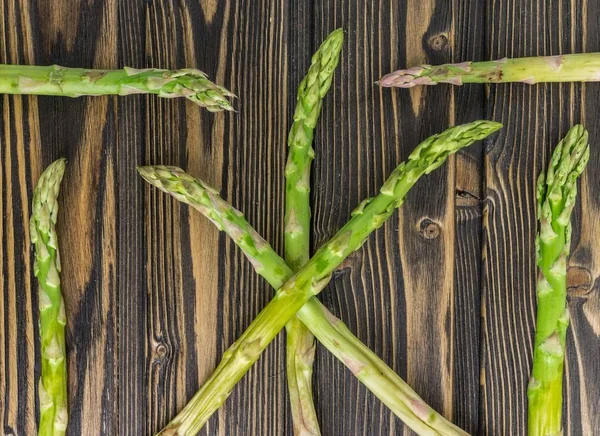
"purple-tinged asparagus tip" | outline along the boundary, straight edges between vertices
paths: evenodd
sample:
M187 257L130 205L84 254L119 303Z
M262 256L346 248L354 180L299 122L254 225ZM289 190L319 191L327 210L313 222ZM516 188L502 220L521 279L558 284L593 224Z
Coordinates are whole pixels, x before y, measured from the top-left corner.
M402 74L402 70L397 72L391 73L383 77L377 82L380 86L385 87L392 87L409 88L415 86L414 77L412 76Z
M419 77L425 70L421 67L413 67L408 69L395 71L382 77L378 83L383 87L392 87L409 88L420 85L434 84L429 77Z

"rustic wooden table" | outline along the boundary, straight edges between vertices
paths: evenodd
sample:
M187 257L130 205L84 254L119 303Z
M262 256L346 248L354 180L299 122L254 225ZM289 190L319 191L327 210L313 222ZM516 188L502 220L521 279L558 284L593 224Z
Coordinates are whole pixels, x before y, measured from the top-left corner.
M136 164L175 164L219 187L224 197L245 212L250 222L282 252L283 167L296 87L321 39L338 26L347 31L343 57L316 133L314 173L314 248L334 234L362 198L374 194L388 173L420 140L453 124L486 117L503 122L506 127L492 140L463 152L414 188L401 211L344 264L322 296L322 301L435 408L472 434L517 435L525 433L526 389L531 360L535 301L535 180L552 147L573 123L584 122L592 135L592 158L582 181L574 219L573 248L569 268L570 325L566 371L565 435L600 435L600 260L600 122L600 84L466 86L387 90L373 84L382 74L407 65L600 50L600 4L594 0L199 0L160 1L156 0L0 0L0 62L98 67L199 67L238 95L237 113L213 115L186 102L144 96L69 99L2 96L0 127L0 342L0 411L3 435L34 435L39 351L36 336L37 303L27 222L33 186L43 168L59 156L68 158L58 225L62 255L64 292L67 306L71 417L69 435L146 435L161 428L188 400L217 363L219 357L271 297L272 291L234 246L203 217L147 186L135 172ZM204 429L206 435L291 435L291 423L285 381L283 335L279 336ZM326 350L318 348L315 380L316 400L324 435L398 435L410 432Z

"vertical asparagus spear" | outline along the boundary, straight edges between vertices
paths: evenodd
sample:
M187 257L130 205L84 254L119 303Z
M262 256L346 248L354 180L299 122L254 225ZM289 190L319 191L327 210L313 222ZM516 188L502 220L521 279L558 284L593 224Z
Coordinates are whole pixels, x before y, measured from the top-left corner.
M372 231L380 227L402 203L406 194L419 178L442 165L448 156L456 151L486 137L501 127L498 122L478 121L449 129L424 141L413 151L408 160L397 167L381 188L379 194L356 211L353 217L332 239L319 249L312 259L280 288L273 299L259 314L237 341L225 352L221 362L213 374L174 420L163 430L162 434L192 435L201 429L205 422L225 401L233 388L259 357L262 352L277 334L311 297L318 294L328 283L334 270L353 252L360 248ZM264 269L264 265L257 265L258 270ZM232 229L239 235L239 229ZM360 367L355 371L360 372Z
M168 70L149 68L145 69L125 68L118 70L103 70L61 67L57 65L47 66L0 65L0 93L11 94L30 94L75 97L86 95L96 96L101 95L123 95L148 93L167 98L184 97L212 112L233 109L227 98L234 95L224 88L211 82L203 72L195 69Z
M325 308L316 297L312 297L297 314L298 318L312 331L319 341L343 363L397 416L419 434L463 435L467 434L446 420L432 409L390 368L374 353L349 331L345 325ZM293 276L293 272L282 258L278 256L269 244L251 227L242 214L215 194L215 190L202 181L192 177L176 167L155 166L138 168L141 175L149 182L165 192L190 205L206 216L231 237L257 268L256 271L262 276L276 289L282 286L286 280Z
M40 411L39 436L65 435L68 420L67 401L67 384L65 330L66 321L64 301L61 294L59 273L61 268L57 236L55 226L58 209L57 199L65 167L65 159L59 159L50 165L42 174L34 191L30 224L30 238L35 247L34 272L39 282L38 302L39 306L39 324L42 370L38 387Z
M566 274L571 232L570 216L576 200L577 188L577 179L584 169L589 159L588 132L579 124L572 128L558 145L553 154L547 173L542 172L539 177L537 189L539 229L537 240L537 259L539 271L537 283L537 293L538 303L533 368L528 390L529 405L528 416L529 436L548 436L562 434L562 390L566 332L569 322L569 314L566 305Z
M338 63L344 36L342 29L337 29L329 35L313 56L311 65L298 90L294 119L288 139L289 153L285 174L286 180L285 219L285 261L295 273L310 259L310 169L314 154L312 146L313 132L320 114L323 100L331 84L335 68ZM321 435L312 396L312 376L315 348L314 338L309 329L295 316L286 326L287 334L287 376L295 435Z
M519 82L529 84L552 82L589 82L600 81L600 53L585 53L554 56L519 58L509 59L505 58L493 61L473 62L466 62L433 66L429 65L422 65L390 73L380 79L379 84L385 87L391 87L408 88L421 85L436 85L440 83L447 83L455 85L461 85L467 83L504 83Z

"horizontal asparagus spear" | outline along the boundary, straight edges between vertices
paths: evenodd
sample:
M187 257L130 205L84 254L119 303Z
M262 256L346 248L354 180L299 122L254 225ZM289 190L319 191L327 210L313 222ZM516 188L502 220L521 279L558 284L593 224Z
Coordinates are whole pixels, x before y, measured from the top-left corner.
M407 192L421 176L434 170L444 163L448 155L484 138L502 126L496 122L478 121L455 127L428 139L418 146L409 157L408 161L399 165L384 184L375 198L366 201L354 212L353 217L332 239L319 249L313 257L300 271L281 286L272 301L265 307L242 335L225 353L221 362L213 374L180 413L160 434L167 435L191 435L197 433L208 419L226 399L235 385L259 357L262 352L284 326L302 307L312 297L317 294L327 285L333 272L347 256L361 247L370 233L381 226L401 204ZM228 231L242 244L247 237L235 226ZM266 267L253 259L257 271L263 271ZM356 374L364 369L360 364L352 366ZM184 200L185 196L177 192L176 198ZM285 276L285 271L274 271L278 275ZM198 190L197 186L189 185L189 189ZM430 412L425 409L423 418ZM230 207L222 205L225 211ZM207 211L208 217L213 213Z
M547 173L542 172L538 180L538 217L540 226L537 241L537 261L539 269L537 284L538 303L535 342L532 373L528 389L528 435L533 436L546 436L562 434L562 394L566 333L569 323L569 316L566 297L567 289L567 258L569 254L571 229L570 218L577 197L577 180L585 168L589 159L588 132L579 124L572 128L554 151Z
M454 64L446 64L437 66L423 65L393 72L382 77L378 83L384 87L393 87L408 88L420 85L435 85L439 83L447 83L455 85L461 85L465 83L501 83L520 82L530 84L546 82L591 82L600 81L600 53L587 53L552 56L519 58L509 59L505 58L493 61L473 62L465 62Z
M343 29L337 29L328 36L313 56L310 68L299 86L293 124L288 137L289 151L285 174L286 183L285 196L285 263L295 272L310 259L310 171L314 153L312 145L314 130L321 111L323 100L330 87L335 69L338 64L344 37ZM286 369L295 436L317 436L321 434L312 395L312 378L315 349L315 341L311 331L295 316L286 326Z
M149 68L145 69L125 68L117 70L108 70L69 68L56 65L44 66L6 65L0 63L0 93L9 94L29 94L72 97L110 95L125 95L145 93L167 98L184 97L212 112L227 110L233 110L228 98L234 96L231 92L222 87L211 82L203 72L195 69L168 70Z
M65 159L59 159L48 166L41 176L34 191L30 224L30 238L35 247L34 273L39 283L38 299L39 311L39 329L41 348L41 375L38 385L38 392L40 412L38 431L39 436L59 436L65 434L68 420L67 395L67 372L65 330L66 321L64 300L61 293L59 273L61 269L57 235L55 227L58 210L58 197L61 183L65 169Z
M297 314L299 321L305 324L325 347L343 363L379 398L389 407L392 412L419 434L465 435L466 433L456 427L432 409L390 368L374 353L347 329L345 325L325 308L316 297L312 297ZM227 233L242 250L257 268L257 272L267 280L273 288L278 289L293 275L293 271L263 238L253 229L240 212L219 197L214 189L202 181L194 178L176 167L155 166L138 168L139 172L149 182L163 191L192 206L210 219L221 229ZM237 233L231 229L240 229Z

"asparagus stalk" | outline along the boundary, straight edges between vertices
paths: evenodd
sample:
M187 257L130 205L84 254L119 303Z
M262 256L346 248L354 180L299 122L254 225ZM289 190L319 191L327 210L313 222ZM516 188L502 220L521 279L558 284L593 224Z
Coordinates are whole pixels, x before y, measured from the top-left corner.
M418 146L409 157L408 161L399 165L384 184L377 196L364 202L355 212L351 220L328 242L292 277L281 286L273 299L261 312L242 335L225 353L221 362L213 374L181 412L160 434L192 435L199 431L207 420L224 402L237 382L241 379L276 335L310 298L316 295L327 285L333 272L347 256L361 247L371 232L380 227L402 203L407 192L423 174L427 174L442 165L447 156L487 136L501 127L498 122L478 121L452 128L438 135L431 137ZM370 370L353 361L348 364L356 374ZM235 240L246 239L239 227L231 228ZM255 259L257 271L263 271L266 267ZM176 198L185 198L179 192ZM429 411L423 410L423 418ZM199 189L190 184L190 189ZM215 200L218 209L219 200ZM223 205L225 211L229 209Z
M50 165L42 174L34 191L30 224L30 236L35 249L34 273L39 282L38 302L39 306L39 326L42 368L38 388L40 412L40 419L38 434L44 436L65 435L68 420L67 401L67 382L65 332L66 319L64 302L61 294L59 273L61 269L58 242L55 226L58 209L57 199L65 168L65 159L59 159Z
M572 128L555 149L546 176L543 172L539 175L537 190L539 230L537 238L537 260L539 271L537 282L537 296L538 302L533 367L528 389L529 406L528 411L529 436L548 436L562 434L562 390L566 332L569 322L566 294L567 286L566 277L571 231L570 216L576 200L577 190L577 179L584 169L589 159L588 132L579 124Z
M167 70L150 68L138 69L128 67L118 70L105 70L74 68L69 68L56 65L48 66L0 65L0 93L11 94L28 94L75 97L87 95L93 96L104 95L126 95L144 93L154 94L167 98L184 97L212 112L225 110L232 111L233 109L227 98L235 96L224 88L211 82L203 72L195 69Z
M315 154L312 146L313 134L322 106L323 99L331 85L334 71L338 63L344 36L342 29L337 29L328 36L313 56L311 65L298 90L294 120L288 138L289 154L285 172L286 182L285 217L285 261L295 273L310 259L310 167ZM312 396L312 377L315 348L314 337L310 330L296 316L286 324L287 338L287 376L295 435L317 436L321 435Z
M432 409L390 368L374 353L349 331L345 325L325 308L316 297L311 297L296 316L311 329L322 344L355 373L357 377L401 419L414 430L421 434L466 435L463 431L453 425ZM286 280L293 276L292 270L264 239L256 232L239 212L215 194L215 190L202 181L194 178L175 167L156 166L139 168L140 174L153 185L195 208L210 219L233 239L256 267L263 266L256 271L276 289L280 288Z
M455 85L461 85L465 83L501 83L520 82L530 84L546 82L589 82L600 81L600 53L588 53L553 56L520 58L510 59L504 58L499 60L479 62L466 62L454 64L446 64L437 66L423 65L390 73L380 79L379 84L384 87L393 87L408 88L420 85L435 85L439 83L449 83Z

